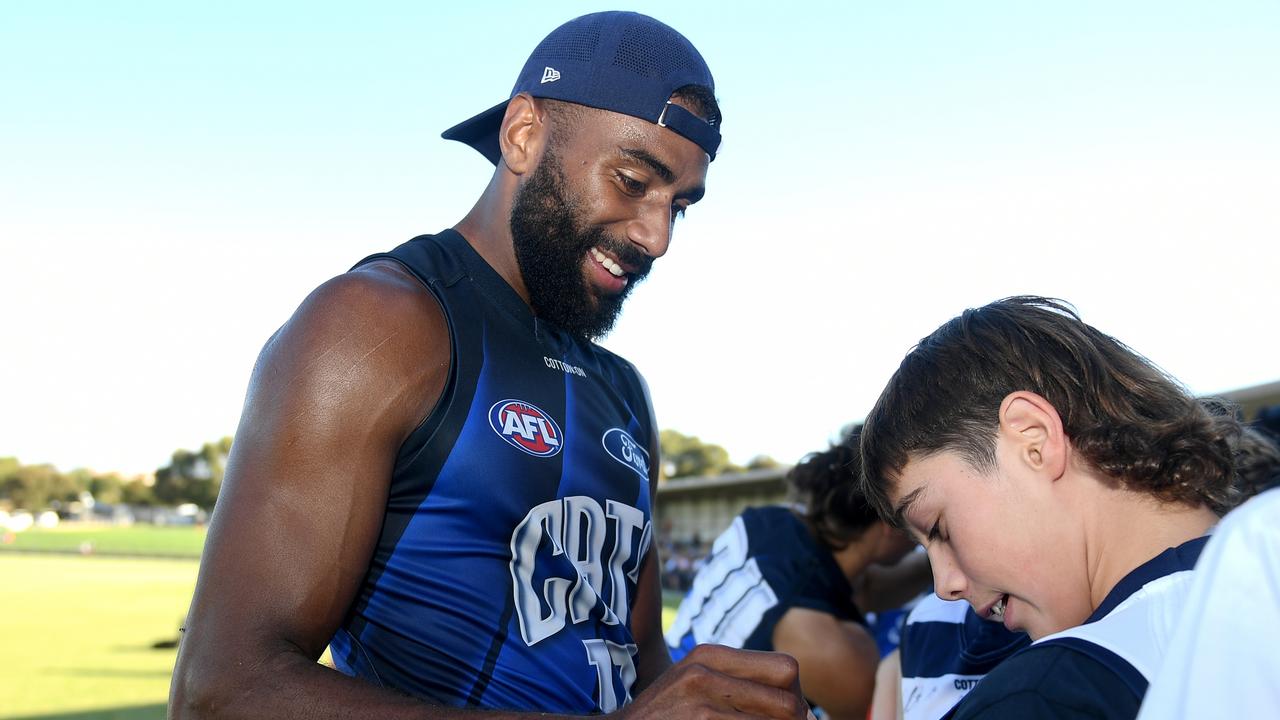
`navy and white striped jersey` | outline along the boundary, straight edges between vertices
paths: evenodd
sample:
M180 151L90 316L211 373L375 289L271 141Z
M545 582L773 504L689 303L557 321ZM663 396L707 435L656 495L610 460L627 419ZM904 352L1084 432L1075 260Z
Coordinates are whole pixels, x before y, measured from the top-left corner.
M451 365L446 388L432 413L401 446L395 463L383 526L365 579L330 649L338 670L444 705L586 713L612 711L630 700L637 649L629 624L639 574L652 540L648 447L657 438L642 381L629 362L538 320L514 290L453 230L438 235L417 237L389 253L365 259L392 258L413 273L442 305L450 329Z
M1194 566L1209 537L1205 536L1168 549L1126 575L1082 625L1042 638L998 666L956 707L955 719L1020 717L1033 718L1069 718L1085 717L1124 720L1135 718L1142 699L1177 626L1194 577Z
M691 588L681 603L676 618L665 637L675 660L680 660L698 644L712 643L757 650L773 650L773 628L789 608L800 607L829 613L842 620L866 623L852 601L852 587L829 551L815 541L801 519L787 507L748 508L716 539L710 556L695 577Z
M930 593L919 601L907 618L899 648L901 667L901 689L904 720L939 720L975 687L981 679L1002 661L1031 643L1026 633L1009 631L1001 623L981 619L965 600L945 601Z

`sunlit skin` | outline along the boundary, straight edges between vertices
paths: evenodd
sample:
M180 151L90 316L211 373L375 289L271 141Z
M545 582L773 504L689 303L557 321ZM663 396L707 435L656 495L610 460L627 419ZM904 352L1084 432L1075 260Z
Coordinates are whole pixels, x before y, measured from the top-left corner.
M601 228L612 237L631 243L650 263L668 251L676 218L703 197L710 158L695 143L673 132L632 116L584 108L572 129L556 148L566 183L585 225ZM484 196L455 228L471 241L478 251L527 302L529 293L517 265L506 222L514 189L535 169L547 151L553 118L541 101L520 94L510 102L499 137L504 159ZM588 252L580 259L584 280L600 294L617 293L641 267L609 253L605 253L629 275L615 277Z
M1007 593L1004 622L1011 629L1026 630L1034 639L1081 623L1092 612L1081 540L1064 522L1064 513L1051 511L1052 489L1041 486L1004 465L992 474L981 474L954 453L947 452L909 462L892 497L895 503L912 492L921 491L904 516L909 529L925 547L933 570L936 594L945 600L966 599L982 617L990 619L993 605ZM998 444L998 456L1009 452Z
M1082 623L1126 574L1166 549L1204 534L1217 518L1206 507L1164 504L1143 493L1119 488L1115 482L1097 475L1071 445L1055 407L1038 394L1021 391L1009 394L1001 404L995 443L996 467L990 472L979 471L954 451L910 458L888 495L908 530L926 547L932 566L936 593L944 600L965 599L981 617L991 619L992 609L1001 598L1006 598L1003 622L1010 629L1026 631L1034 640Z

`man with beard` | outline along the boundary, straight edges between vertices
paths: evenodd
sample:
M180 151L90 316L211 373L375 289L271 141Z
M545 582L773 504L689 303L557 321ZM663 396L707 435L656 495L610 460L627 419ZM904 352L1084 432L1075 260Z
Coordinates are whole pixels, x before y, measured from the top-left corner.
M698 52L679 32L635 13L596 13L568 22L543 40L528 60L509 99L444 133L476 148L497 166L474 209L452 228L371 257L317 289L268 343L257 363L210 532L174 675L169 708L172 717L515 717L526 711L681 718L736 713L779 718L805 716L794 659L780 655L704 647L673 667L662 636L653 517L658 432L643 381L631 364L590 342L611 328L626 294L667 249L675 217L702 196L707 169L720 142L713 78ZM315 663L328 645L335 670Z

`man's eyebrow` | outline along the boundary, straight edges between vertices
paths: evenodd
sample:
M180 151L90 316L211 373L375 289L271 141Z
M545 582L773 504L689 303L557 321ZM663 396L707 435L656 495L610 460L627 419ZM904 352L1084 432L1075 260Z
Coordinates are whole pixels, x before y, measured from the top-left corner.
M625 156L646 165L652 170L665 182L670 183L675 180L675 174L667 165L647 151L636 148L619 148L620 152ZM705 187L701 185L679 194L677 198L689 200L690 205L696 203L705 196Z
M927 485L922 485L905 496L894 506L891 519L895 526L903 529L907 528L906 515L910 510L912 505L917 501L926 489Z
M653 155L642 149L624 148L619 148L622 154L648 166L666 182L669 183L674 181L675 175L671 169L664 163Z

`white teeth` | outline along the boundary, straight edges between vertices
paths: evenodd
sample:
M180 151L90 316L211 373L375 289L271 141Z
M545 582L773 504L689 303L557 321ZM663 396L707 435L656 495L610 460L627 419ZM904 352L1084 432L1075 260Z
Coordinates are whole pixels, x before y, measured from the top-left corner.
M592 247L593 257L605 267L610 273L616 277L621 277L624 273L622 267L598 250Z
M1002 596L991 609L991 617L998 619L1002 619L1004 614L1006 599Z

